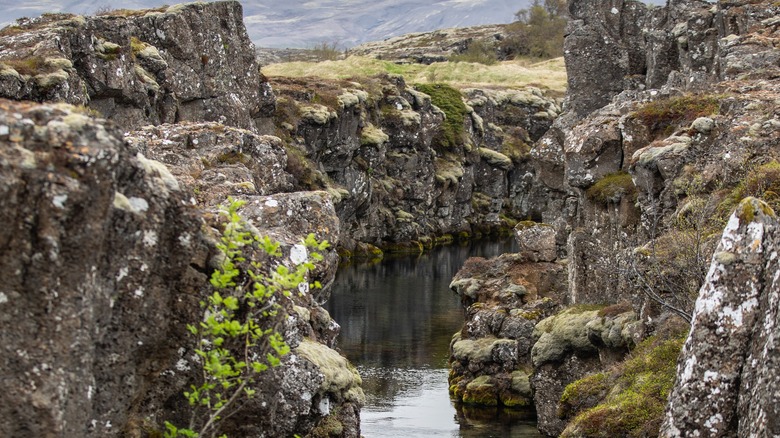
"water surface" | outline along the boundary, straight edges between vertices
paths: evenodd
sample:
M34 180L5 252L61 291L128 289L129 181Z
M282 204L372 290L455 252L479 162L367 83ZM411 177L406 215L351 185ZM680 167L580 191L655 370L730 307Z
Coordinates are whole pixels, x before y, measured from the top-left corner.
M352 265L340 269L326 308L342 327L338 342L339 348L357 367L363 378L367 401L361 415L361 431L366 438L383 437L455 437L476 438L499 437L540 437L533 418L528 418L528 413L499 409L482 410L457 407L449 400L447 378L447 362L451 337L463 324L463 311L458 298L448 287L451 279L467 258L473 256L490 257L514 250L514 239L499 242L483 241L464 246L455 245L438 248L419 257L396 258L373 265Z

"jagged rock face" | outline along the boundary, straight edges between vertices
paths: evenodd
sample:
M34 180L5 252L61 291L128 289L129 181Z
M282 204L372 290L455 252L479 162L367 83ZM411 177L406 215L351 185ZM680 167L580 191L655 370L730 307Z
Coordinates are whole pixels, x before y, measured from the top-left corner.
M777 422L780 399L776 389L780 379L777 345L780 287L778 283L777 248L780 236L776 217L769 206L754 198L746 198L740 205L729 221L710 265L710 269L697 301L690 333L678 362L677 379L669 401L661 434L670 437L695 436L754 436L758 434L770 436L780 434L780 426Z
M556 263L554 233L549 226L525 227L520 234L549 237L535 240L518 254L506 254L490 260L476 257L468 259L453 279L450 288L458 294L466 310L465 322L462 330L454 336L450 348L450 393L465 404L509 407L531 409L533 398L529 378L532 367L531 351L534 341L534 328L537 323L558 310L566 291L566 277L564 267ZM540 259L540 253L548 256Z
M209 248L200 236L201 220L180 194L177 181L162 166L128 151L117 133L66 105L38 105L2 101L0 115L3 222L1 260L7 272L0 294L0 313L5 389L1 397L3 417L15 419L0 425L3 436L108 436L121 434L126 425L143 419L136 414L154 412L140 403L144 399L159 407L187 381L179 375L160 381L159 372L176 364L178 348L188 344L180 320L193 320L198 308L196 291L204 282Z
M631 76L643 74L645 67L644 45L642 31L642 25L647 12L646 5L637 1L613 1L569 0L569 9L571 17L568 25L564 48L567 69L568 85L567 93L568 109L580 117L584 116L608 103L612 98L625 88L625 80Z
M288 152L288 169L301 187L326 189L334 195L343 228L344 246L351 251L359 242L390 248L397 242L426 241L443 234L469 233L502 225L501 214L516 217L541 217L546 209L535 202L554 205L557 198L534 182L532 166L528 162L528 144L540 136L560 111L556 102L538 90L464 90L462 96L453 88L452 101L438 102L444 107L462 106L463 129L455 128L451 143L442 134L443 130L454 129L445 120L445 115L429 96L409 86L399 77L383 77L354 82L322 82L313 85L295 80L274 79L279 103L275 117L276 133L285 141ZM308 159L302 165L298 155Z
M254 128L256 119L273 104L273 95L261 79L253 48L242 22L242 9L238 1L188 4L143 11L119 10L104 16L86 17L63 14L51 14L8 28L0 38L0 97L41 101L54 100L89 106L127 130L149 124L172 123L182 121L212 121L243 128Z
M209 291L208 278L216 259L213 243L217 216L198 207L215 208L219 197L229 195L248 202L239 212L254 230L282 243L282 263L290 263L301 239L309 233L338 245L339 222L328 193L306 192L261 196L263 191L289 184L278 142L221 125L164 126L142 133L127 145L118 132L69 105L16 103L0 100L0 141L4 142L0 163L3 197L2 265L11 270L0 292L0 311L7 390L2 395L3 416L16 419L0 426L3 436L124 436L162 429L163 420L187 425L190 409L182 392L201 377L193 339L185 327L203 318L199 303ZM233 435L282 436L312 431L325 418L339 423L344 436L359 436L358 412L363 401L359 375L331 348L339 327L319 305L328 291L311 291L284 301L279 317L280 331L293 350L280 367L255 381L258 396L222 427ZM214 195L196 196L194 188L207 188L208 172L189 172L198 153L234 157L238 151L251 156L264 152L265 160L215 160L212 165L223 176ZM326 285L334 279L338 256L331 248L310 277ZM138 151L172 162L171 170Z

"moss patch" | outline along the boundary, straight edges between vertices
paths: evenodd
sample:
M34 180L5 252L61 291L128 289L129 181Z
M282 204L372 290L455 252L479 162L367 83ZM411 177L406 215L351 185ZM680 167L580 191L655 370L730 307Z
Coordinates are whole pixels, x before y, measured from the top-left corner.
M774 211L780 211L780 163L774 159L773 161L760 165L752 170L748 171L746 178L738 183L738 184L725 198L718 206L717 210L720 216L724 218L731 214L742 200L747 197L753 197L761 199Z
M625 197L635 201L637 192L631 176L626 172L619 172L604 176L586 191L587 197L595 202L606 205L613 203L617 203Z
M414 89L430 96L432 103L442 110L447 117L443 124L440 131L438 140L440 145L446 148L451 148L463 145L465 136L465 127L464 129L465 117L468 112L463 100L460 92L451 86L444 84L417 84Z
M685 339L683 334L678 333L667 340L656 336L647 339L640 344L625 361L608 372L589 376L579 380L567 386L562 397L559 412L564 415L577 414L563 433L561 437L588 436L626 436L630 437L657 436L668 397L674 383L676 372L676 363Z
M687 124L699 117L707 116L718 113L719 103L722 97L714 95L690 94L685 94L647 103L635 112L634 116L649 128L650 132L654 135L662 134L667 135L671 134L673 130L683 124Z

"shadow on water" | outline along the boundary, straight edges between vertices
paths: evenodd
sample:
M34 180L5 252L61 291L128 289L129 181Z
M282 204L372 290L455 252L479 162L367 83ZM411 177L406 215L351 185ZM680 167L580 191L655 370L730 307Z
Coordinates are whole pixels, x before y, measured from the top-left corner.
M363 377L367 403L361 416L363 435L368 438L397 436L414 437L539 437L534 421L515 411L462 409L457 409L449 399L447 379L447 364L449 344L453 334L460 329L463 322L463 312L458 298L449 288L450 281L468 257L477 256L490 257L517 250L513 238L502 241L482 241L463 246L455 245L437 248L421 256L390 259L374 265L351 265L340 269L326 308L342 327L338 342L339 348L358 368Z

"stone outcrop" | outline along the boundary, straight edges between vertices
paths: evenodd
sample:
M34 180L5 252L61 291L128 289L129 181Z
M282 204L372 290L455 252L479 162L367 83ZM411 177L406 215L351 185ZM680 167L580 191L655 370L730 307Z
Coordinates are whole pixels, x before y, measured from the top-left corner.
M690 333L678 362L677 380L671 394L661 433L664 437L701 436L725 437L732 436L778 435L780 431L777 420L780 399L776 390L780 378L777 363L779 357L775 340L778 335L778 306L780 299L779 269L777 265L778 223L774 213L768 205L754 198L746 198L731 217L713 257L710 269L697 301Z
M2 265L11 270L0 293L6 391L2 395L3 415L16 419L1 426L3 436L115 436L160 430L164 420L187 425L189 408L183 393L200 376L194 340L185 327L203 318L198 303L208 291L208 276L216 264L213 227L218 228L218 216L208 213L222 196L230 195L248 202L239 212L254 229L282 243L282 260L292 260L294 248L308 232L337 245L339 228L335 210L327 192L306 192L261 196L262 188L255 187L255 174L264 162L215 161L212 168L226 179L215 195L196 198L191 190L204 186L208 173L187 173L187 143L157 142L146 136L141 148L124 142L119 131L65 104L42 105L2 101L0 128L4 222ZM225 431L274 436L309 432L328 416L339 422L345 436L359 436L360 378L343 358L331 349L339 327L317 303L325 298L318 290L283 301L280 317L283 338L293 350L280 367L255 382L258 396L250 401L251 410L222 426ZM269 146L245 131L207 123L187 131L208 151L238 146L219 142L239 133L245 135L247 155ZM334 278L338 255L331 249L310 278L327 285ZM159 127L157 133L166 140L182 133L183 126ZM144 154L174 161L171 170Z
M0 293L0 313L5 391L1 394L3 416L16 419L0 425L3 436L102 436L121 433L161 406L187 381L179 374L160 379L163 369L177 370L178 349L188 345L180 320L195 321L198 288L205 283L210 247L201 236L199 215L180 194L178 183L164 167L126 149L119 133L66 105L39 105L2 100L0 115L3 222L1 263L7 274Z
M501 43L510 36L506 25L484 25L461 28L440 29L435 31L406 34L381 41L364 43L348 50L347 55L366 56L398 63L409 63L430 64L436 62L446 62L453 56L465 52L471 45L476 44L494 52L496 59L508 59L515 55Z
M149 124L174 123L181 121L212 121L243 128L254 128L255 120L273 108L273 95L262 80L252 45L242 21L242 9L238 1L188 4L143 11L118 10L96 17L65 14L49 14L26 20L5 29L0 37L0 97L40 101L53 100L89 106L127 130Z
M280 139L257 134L258 117L272 113L275 98L261 77L241 19L241 6L234 2L190 4L145 11L118 10L97 18L50 14L0 31L0 94L17 99L56 100L79 105L19 103L0 99L0 188L3 194L2 266L12 270L0 291L5 391L0 402L4 416L16 419L0 426L2 436L135 436L161 434L166 420L180 426L188 424L192 410L183 393L202 379L195 338L186 329L204 318L199 304L210 292L209 277L221 259L215 244L223 224L217 208L230 196L246 203L238 210L250 230L281 243L280 263L292 266L301 259L301 241L309 234L332 243L307 279L325 286L280 299L281 307L269 326L275 326L292 350L279 367L264 373L250 385L257 395L219 426L231 436L360 435L359 410L363 402L360 378L350 364L332 349L339 327L319 304L326 301L337 265L340 225L330 193L319 191L294 192L294 177L285 171L288 157ZM246 257L264 264L268 257L252 251ZM112 121L95 118L99 111Z
M568 3L571 16L565 47L569 85L562 113L529 152L537 192L555 193L554 209L543 220L554 227L558 257L565 258L568 269L568 290L562 295L560 305L577 305L552 318L572 318L571 311L583 305L621 305L632 311L636 320L624 321L629 330L605 330L607 341L588 338L578 327L592 322L567 320L566 326L579 335L547 335L546 329L557 326L553 319L537 324L530 351L538 356L529 378L541 429L552 436L561 433L565 424L557 410L566 384L620 359L630 346L648 335L665 330L671 314L690 319L694 300L706 272L706 262L715 251L715 238L742 197L757 195L776 208L778 138L778 39L777 4L768 1L742 2L671 1L666 7L649 7L637 1L601 2L572 0ZM774 395L752 384L734 389L734 382L748 376L700 374L721 364L708 362L697 377L685 377L686 384L671 395L664 433L675 436L711 435L728 436L746 432L749 423L771 435L773 424L761 420ZM741 359L765 347L758 328L727 326L740 352L730 356ZM689 340L688 354L702 342L710 347L709 355L728 347L705 339L707 330ZM721 262L721 275L741 275L742 269ZM597 358L595 346L620 345L614 350ZM725 391L727 386L732 395L708 398L706 391ZM764 306L753 316L760 320L774 311ZM693 324L715 330L726 322ZM542 236L528 234L530 249ZM696 399L701 409L688 407L685 402ZM742 303L722 305L737 312ZM737 370L743 362L722 365ZM480 297L479 287L472 288L469 294ZM746 400L737 404L738 393ZM755 405L756 415L747 414Z
M466 89L461 92L445 85L410 87L399 75L349 81L316 81L275 78L270 81L278 95L272 129L283 141L288 154L287 169L293 176L298 188L327 190L333 194L342 224L343 246L347 251L366 251L366 247L418 252L438 238L448 240L459 235L470 236L508 226L511 218L544 217L547 206L559 203L555 193L535 183L533 166L529 163L529 145L547 129L560 110L556 102L537 89L513 90L490 90Z

